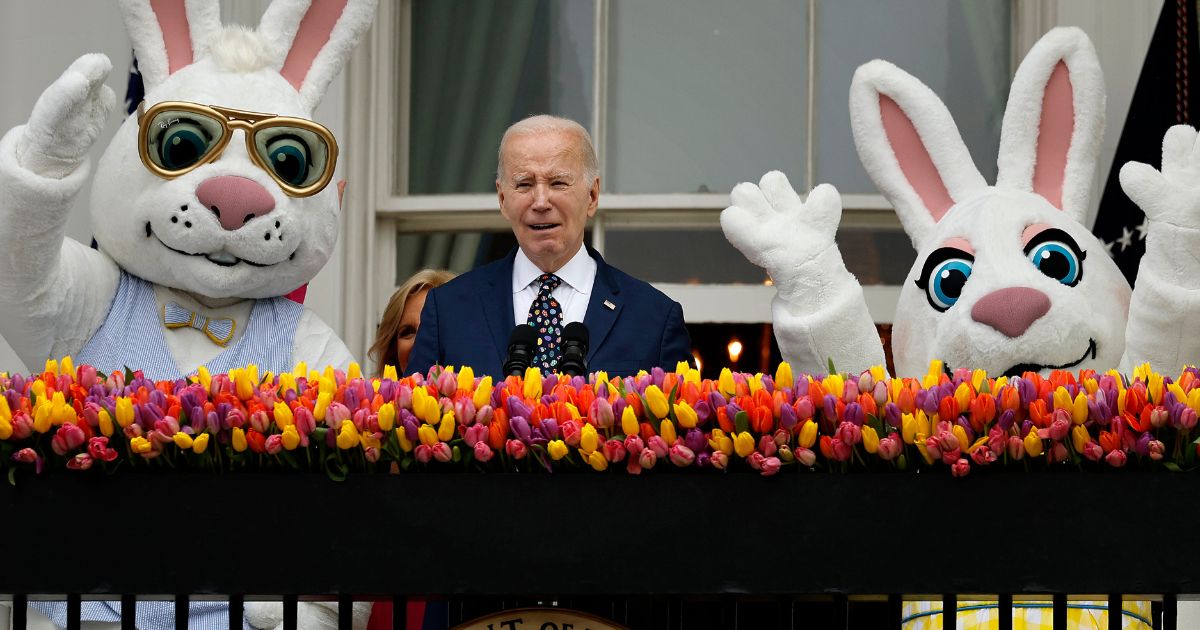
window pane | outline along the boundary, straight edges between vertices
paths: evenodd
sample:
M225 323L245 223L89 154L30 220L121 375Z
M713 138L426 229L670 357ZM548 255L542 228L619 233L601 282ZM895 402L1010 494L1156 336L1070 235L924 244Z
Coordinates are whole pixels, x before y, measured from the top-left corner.
M589 127L593 99L594 3L589 1L555 2L548 0L419 0L412 5L411 109L409 137L396 140L409 143L409 194L492 192L494 188L497 147L506 126L529 115L549 113L571 118Z
M842 0L821 3L818 13L815 160L816 181L832 183L843 193L873 193L877 191L861 166L852 138L847 101L854 69L873 58L889 60L926 84L946 103L979 170L989 182L994 182L1000 129L1011 76L1010 45L1011 2L1007 0L907 0L903 2L880 2L876 0Z
M609 47L606 143L602 184L607 191L623 193L670 193L725 192L738 182L757 178L770 169L782 169L796 182L803 182L805 148L807 3L793 0L759 1L748 4L718 0L697 0L686 2L646 2L642 0L612 0L609 11Z

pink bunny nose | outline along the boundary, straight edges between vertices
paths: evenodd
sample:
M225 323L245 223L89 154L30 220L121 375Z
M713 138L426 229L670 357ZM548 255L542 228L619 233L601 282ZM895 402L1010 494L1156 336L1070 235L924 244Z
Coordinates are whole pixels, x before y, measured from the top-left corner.
M200 184L196 191L196 196L202 204L216 215L225 230L236 230L252 219L270 213L275 207L275 200L262 185L250 179L237 176L218 176L206 180Z
M997 290L985 296L974 305L971 312L972 317L975 321L988 325L1011 338L1019 337L1038 319L1049 311L1051 304L1049 297L1036 289L1025 287L1010 287Z

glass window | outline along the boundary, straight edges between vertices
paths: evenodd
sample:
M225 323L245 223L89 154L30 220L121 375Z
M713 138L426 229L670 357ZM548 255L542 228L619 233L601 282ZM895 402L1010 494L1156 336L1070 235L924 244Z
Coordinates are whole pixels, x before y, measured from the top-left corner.
M784 170L797 182L803 182L805 148L807 60L807 3L793 0L759 1L751 5L723 0L697 0L686 2L647 2L640 0L614 0L610 3L606 150L603 185L606 191L621 193L671 193L728 192L738 181L755 180L770 169Z
M510 124L530 115L547 113L568 117L589 126L592 112L595 46L593 2L541 0L442 0L414 2L412 11L410 137L397 140L409 143L409 189L398 193L416 194L494 192L497 149L500 137Z
M1011 0L980 0L966 3L954 0L907 0L903 2L879 2L875 0L839 0L820 3L817 15L816 69L815 180L834 184L841 193L877 193L861 165L853 143L848 106L849 87L856 67L872 59L882 58L892 62L929 86L947 105L977 166L989 182L994 182L1001 124L1011 77Z

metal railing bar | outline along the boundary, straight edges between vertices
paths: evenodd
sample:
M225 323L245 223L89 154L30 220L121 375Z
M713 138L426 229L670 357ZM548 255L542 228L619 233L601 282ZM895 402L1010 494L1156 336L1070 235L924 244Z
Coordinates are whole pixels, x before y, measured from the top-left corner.
M353 597L347 594L339 594L338 599L338 626L339 630L353 630Z
M1012 630L1013 626L1012 598L1012 594L1000 594L998 597L998 619L997 630Z
M943 604L942 613L943 627L957 627L957 596L954 594L943 594Z
M391 626L393 630L405 630L406 626L407 610L407 598L400 595L393 595L391 599L392 607L392 622Z
M1163 610L1162 619L1162 626L1164 630L1176 630L1178 621L1177 596L1173 594L1164 594L1162 597L1162 606Z
M28 601L26 596L21 594L14 594L12 600L12 626L13 630L26 630L27 624L27 613Z
M903 602L903 598L899 595L893 594L888 596L887 602L888 610L888 615L887 628L890 630L902 630Z
M1067 630L1068 614L1067 599L1067 595L1063 593L1058 593L1053 595L1053 626L1054 630Z
M81 596L78 594L67 594L67 601L66 630L80 630L81 622Z
M229 628L234 629L238 629L244 626L244 595L229 595Z
M849 599L847 595L839 593L833 596L834 619L834 627L840 630L847 630L849 627Z
M298 610L298 599L296 595L284 595L282 599L283 607L283 630L297 630Z
M189 608L189 597L185 594L177 594L174 598L174 624L176 630L188 630ZM123 621L130 616L123 613L122 614Z
M136 630L136 620L137 600L135 595L129 594L123 594L120 598L122 615L121 624L122 630Z
M1122 596L1119 594L1109 594L1108 599L1108 630L1121 630L1122 626L1123 609Z

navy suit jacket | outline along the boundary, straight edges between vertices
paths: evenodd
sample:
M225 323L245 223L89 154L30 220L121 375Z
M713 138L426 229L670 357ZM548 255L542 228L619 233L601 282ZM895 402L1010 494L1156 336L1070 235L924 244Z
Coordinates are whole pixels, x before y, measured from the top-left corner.
M490 375L498 381L503 379L502 367L511 333L515 325L512 285L512 273L516 252L515 247L506 257L473 270L428 293L407 371L425 373L433 365L471 366L477 376ZM611 376L624 376L655 367L673 370L677 361L691 361L691 341L684 324L681 306L650 285L606 264L600 255L589 247L587 251L597 262L596 275L583 323L589 329L588 372L605 371Z

